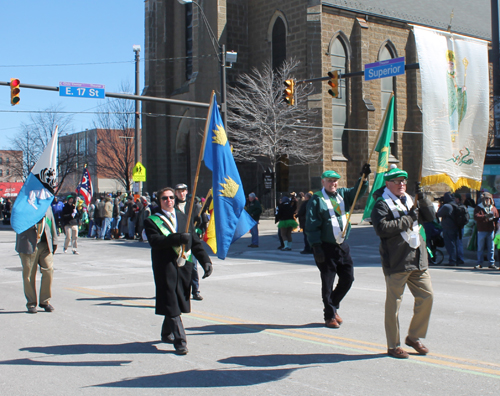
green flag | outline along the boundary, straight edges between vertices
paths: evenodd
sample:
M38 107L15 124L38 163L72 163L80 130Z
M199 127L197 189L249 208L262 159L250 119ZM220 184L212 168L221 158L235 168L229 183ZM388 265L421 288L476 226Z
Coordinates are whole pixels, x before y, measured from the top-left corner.
M370 218L373 207L375 202L373 198L373 192L382 187L384 184L383 174L388 170L388 162L390 151L390 140L393 129L394 113L394 96L393 96L386 110L385 122L377 145L375 149L379 154L375 178L365 208L362 219Z

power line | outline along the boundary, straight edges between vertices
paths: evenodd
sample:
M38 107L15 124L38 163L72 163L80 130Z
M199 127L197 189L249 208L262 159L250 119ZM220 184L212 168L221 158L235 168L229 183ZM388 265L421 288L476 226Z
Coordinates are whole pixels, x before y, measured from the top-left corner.
M99 65L116 64L135 63L135 60L129 60L125 61L96 62L76 63L52 64L47 64L15 65L0 65L0 68L10 68L33 67L56 67L79 66ZM185 60L189 58L194 59L215 58L215 55L211 54L206 55L177 57L169 58L148 59L147 62L171 62L181 60ZM145 57L139 60L145 63Z
M34 113L39 114L43 113L52 114L86 114L93 115L91 114L102 115L135 115L135 112L99 112L77 111L52 111L42 110L38 111L26 110L16 110L18 111L10 110L0 110L0 113ZM139 113L143 116L154 117L184 118L189 119L206 121L206 117L197 117L176 115L162 114L148 113L144 113ZM5 128L8 129L14 129L12 128Z

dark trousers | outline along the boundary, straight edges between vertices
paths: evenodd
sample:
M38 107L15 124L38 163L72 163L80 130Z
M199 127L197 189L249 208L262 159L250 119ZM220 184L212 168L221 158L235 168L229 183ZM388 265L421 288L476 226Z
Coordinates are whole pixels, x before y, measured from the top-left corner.
M304 242L304 251L309 252L313 251L309 244L305 230L303 230Z
M193 296L195 296L199 291L199 277L197 269L197 260L193 258L193 269L191 275L191 285L192 289L191 291Z
M335 313L339 308L340 303L350 289L354 280L353 262L350 253L350 249L348 244L344 241L340 246L327 243L322 243L322 247L325 254L325 262L316 264L320 272L322 287L322 298L324 306L324 317L325 321L334 318ZM338 275L338 281L334 290L333 287L336 275Z
M174 348L185 347L187 344L186 335L184 327L180 316L175 317L171 317L165 316L162 328L161 334L162 338L167 338L168 335L173 334L174 338Z

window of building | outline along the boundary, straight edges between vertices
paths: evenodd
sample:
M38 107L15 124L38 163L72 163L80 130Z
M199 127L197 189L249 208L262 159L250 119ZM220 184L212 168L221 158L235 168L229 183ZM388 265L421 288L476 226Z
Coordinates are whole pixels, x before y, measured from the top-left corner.
M272 32L272 65L274 71L280 68L286 59L286 29L285 24L282 18L278 17L275 21Z
M192 78L193 66L193 25L192 27L193 19L193 14L192 3L187 3L185 6L185 36L186 58L186 80L190 80Z
M0 177L3 177L3 171L4 170L0 169Z
M347 106L346 83L346 79L340 80L339 93L339 98L332 98L332 122L333 156L336 157L343 157L343 140L344 130L346 126L347 118ZM330 48L331 70L338 70L341 75L346 72L347 64L346 47L341 37L337 37L332 43Z
M395 77L387 77L381 79L381 111L384 115L390 96L393 91L396 97L395 89L396 85ZM379 53L379 61L393 59L395 55L394 51L387 45L382 47ZM397 157L397 143L395 139L395 135L393 131L392 133L390 143L391 157ZM396 105L394 108L394 128L396 128Z
M3 159L4 158L0 157L0 166L3 162Z
M6 159L6 164L9 164L10 160L10 159L8 156Z
M9 176L10 175L10 171L8 168L6 171L6 176Z

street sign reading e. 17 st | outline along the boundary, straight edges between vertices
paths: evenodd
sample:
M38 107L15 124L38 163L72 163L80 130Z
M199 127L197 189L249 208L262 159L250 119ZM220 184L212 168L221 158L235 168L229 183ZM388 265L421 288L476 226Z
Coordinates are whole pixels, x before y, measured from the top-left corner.
M391 77L399 75L404 74L405 70L405 66L404 57L395 58L365 65L364 76L366 81L388 77Z
M105 99L105 86L100 84L72 83L74 82L59 82L59 95L62 96L78 97L83 98L92 98Z

